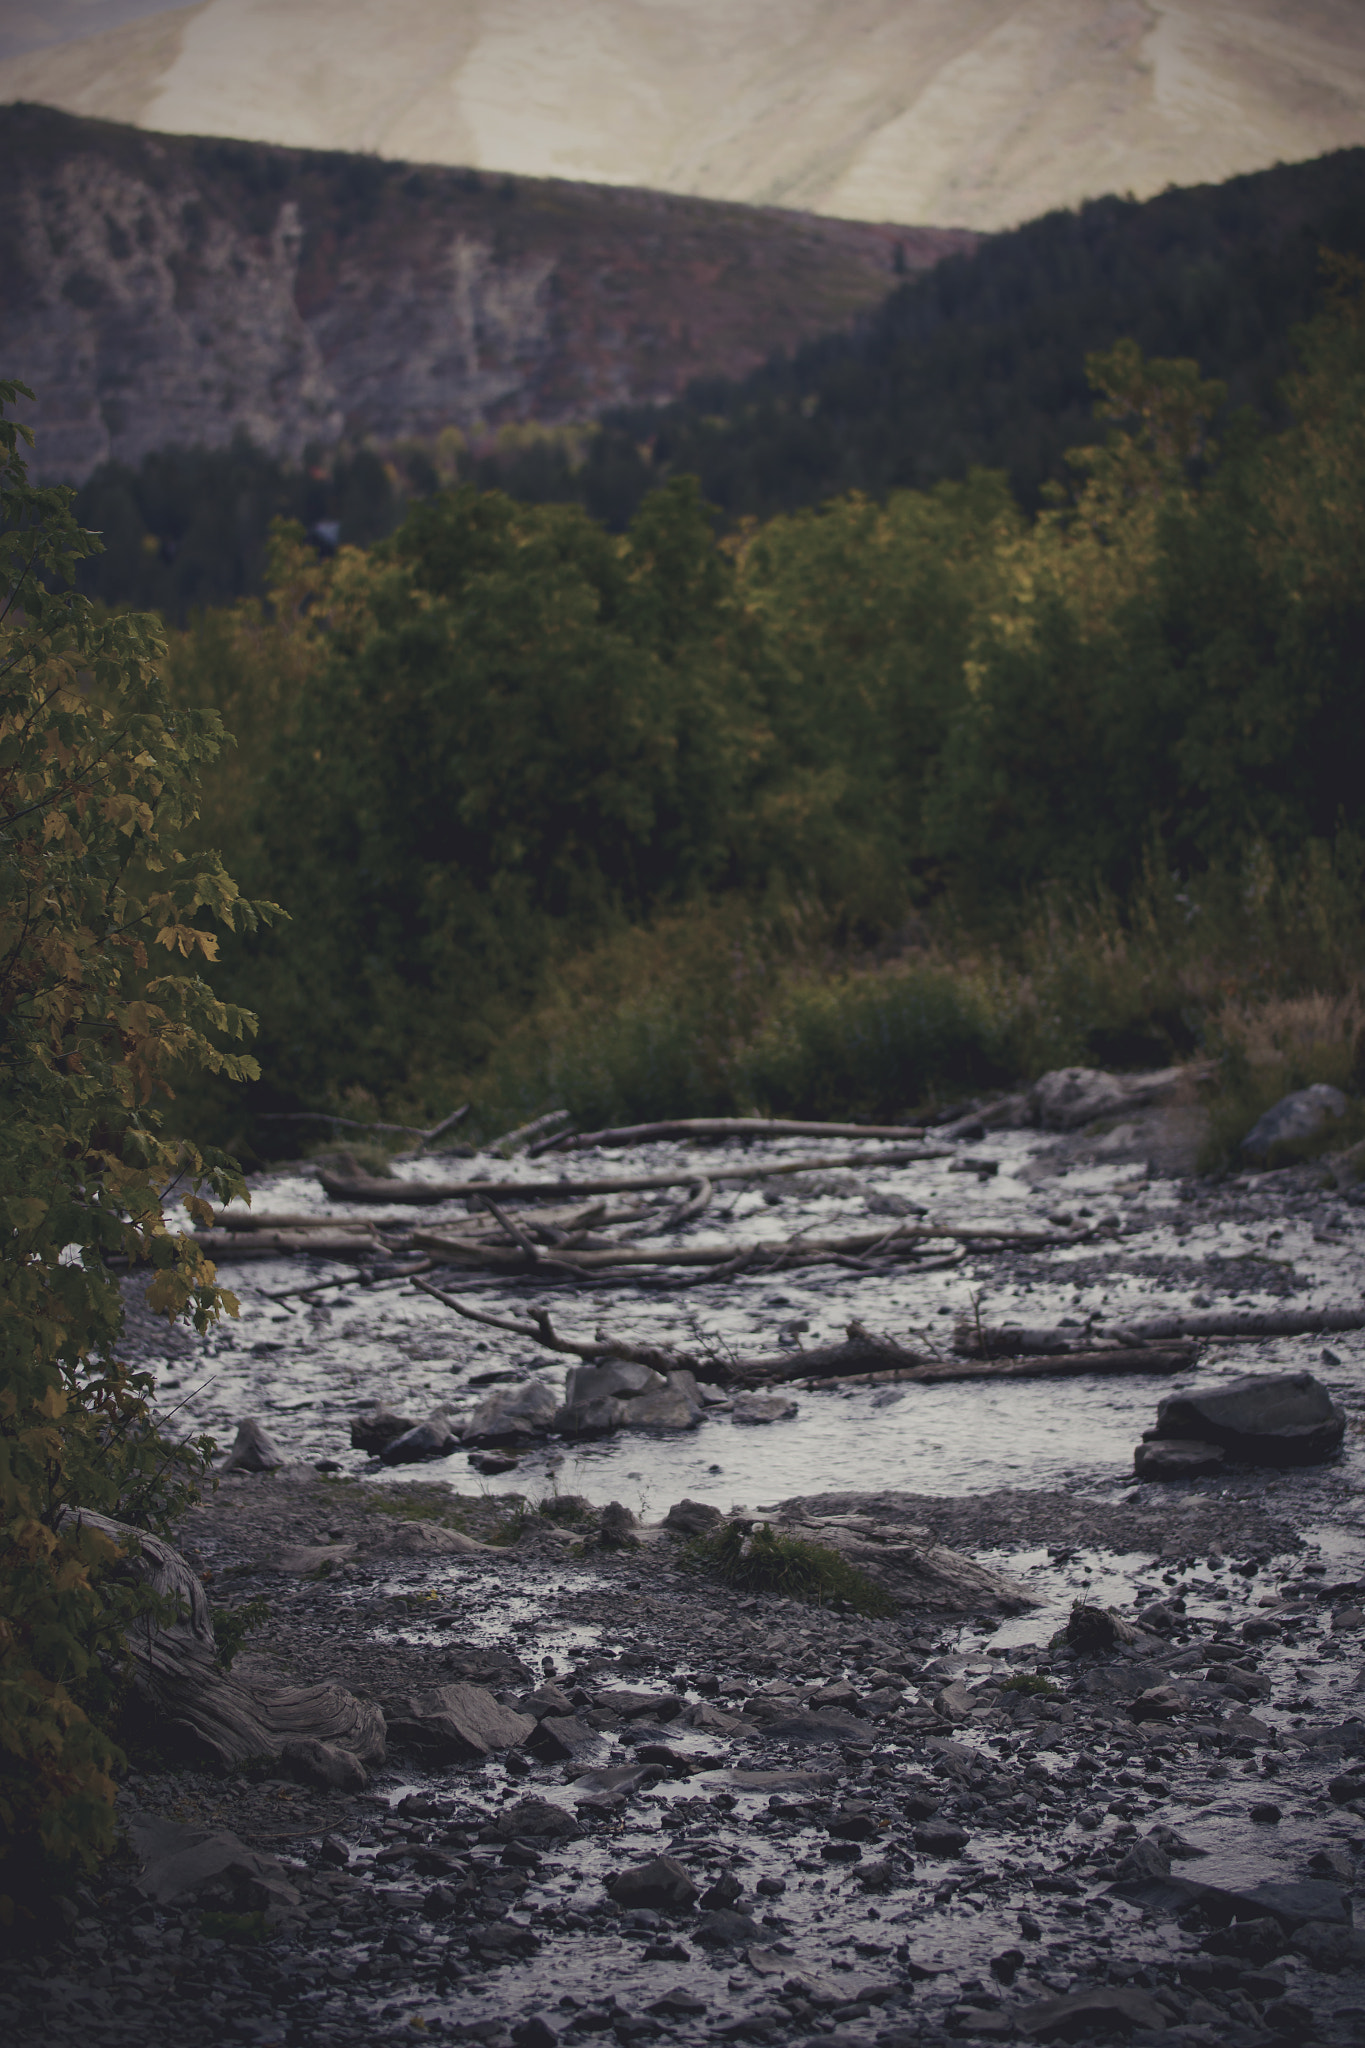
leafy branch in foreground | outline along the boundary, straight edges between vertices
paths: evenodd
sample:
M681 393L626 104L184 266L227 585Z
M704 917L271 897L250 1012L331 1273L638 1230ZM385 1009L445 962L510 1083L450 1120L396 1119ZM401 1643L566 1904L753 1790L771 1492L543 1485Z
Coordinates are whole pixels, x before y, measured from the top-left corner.
M0 1925L29 1913L47 1877L92 1863L111 1843L115 1748L105 1728L116 1703L126 1627L150 1603L108 1539L70 1520L78 1506L159 1532L189 1498L212 1444L170 1442L152 1417L152 1377L118 1361L123 1302L111 1261L152 1268L149 1304L202 1330L236 1305L189 1234L167 1229L162 1204L178 1190L195 1221L209 1220L209 1201L246 1192L235 1161L163 1137L159 1107L173 1067L252 1078L255 1061L221 1046L255 1028L249 1013L218 1001L194 968L215 958L213 923L248 930L273 907L245 902L215 853L187 860L176 841L196 813L198 769L225 740L217 714L172 711L157 670L165 651L152 618L102 616L70 587L77 564L100 546L70 515L70 490L30 486L19 446L31 433L4 415L28 389L0 379Z

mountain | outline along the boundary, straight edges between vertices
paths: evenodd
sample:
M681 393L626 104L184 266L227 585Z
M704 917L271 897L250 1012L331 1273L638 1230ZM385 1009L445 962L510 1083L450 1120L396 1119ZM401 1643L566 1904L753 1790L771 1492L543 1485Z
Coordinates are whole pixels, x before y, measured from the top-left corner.
M898 274L975 245L970 232L896 229L660 194L391 163L372 157L156 135L22 104L0 109L0 175L8 200L0 218L0 364L37 390L38 472L74 482L108 459L134 463L161 446L224 446L243 431L265 452L296 457L309 443L435 436L450 426L479 433L503 423L582 421L611 405L671 398L702 372L737 374L803 337L837 326L879 302Z
M1358 0L384 0L210 0L174 10L68 4L52 12L51 45L0 62L0 100L25 99L146 127L657 190L873 220L957 222L988 232L1110 191L1146 197L1173 183L1207 182L1365 141L1365 9ZM102 33L56 42L76 21L139 13Z

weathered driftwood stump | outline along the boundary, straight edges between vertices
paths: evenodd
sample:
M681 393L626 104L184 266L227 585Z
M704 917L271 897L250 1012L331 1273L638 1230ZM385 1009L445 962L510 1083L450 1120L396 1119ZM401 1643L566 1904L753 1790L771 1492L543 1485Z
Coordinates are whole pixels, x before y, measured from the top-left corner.
M385 1753L385 1721L379 1708L330 1683L296 1686L234 1676L219 1669L210 1609L199 1578L181 1555L161 1539L87 1510L71 1510L66 1522L97 1530L128 1551L120 1569L176 1603L179 1618L167 1624L145 1616L128 1634L136 1697L156 1724L158 1736L225 1770L256 1758L291 1758L312 1776L337 1784L364 1783L363 1764L382 1761Z

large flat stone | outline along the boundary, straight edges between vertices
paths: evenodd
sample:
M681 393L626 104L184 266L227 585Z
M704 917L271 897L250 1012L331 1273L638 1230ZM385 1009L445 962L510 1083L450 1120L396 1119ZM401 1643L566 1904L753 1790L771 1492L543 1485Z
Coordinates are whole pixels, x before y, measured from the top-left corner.
M533 1717L502 1707L492 1694L477 1686L460 1682L391 1698L384 1703L390 1738L452 1761L479 1761L493 1753L523 1744L538 1725Z

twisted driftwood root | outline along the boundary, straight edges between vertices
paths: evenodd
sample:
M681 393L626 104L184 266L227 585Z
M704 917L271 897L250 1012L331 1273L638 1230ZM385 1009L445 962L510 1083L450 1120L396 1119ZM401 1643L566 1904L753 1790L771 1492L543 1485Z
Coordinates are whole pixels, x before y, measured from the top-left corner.
M256 1758L278 1758L302 1744L301 1760L306 1766L308 1745L323 1745L360 1765L384 1760L386 1723L380 1709L331 1684L298 1686L236 1678L218 1668L212 1620L203 1587L187 1561L162 1539L86 1510L72 1510L64 1526L82 1525L100 1532L128 1553L119 1569L178 1605L178 1618L167 1625L145 1616L128 1632L135 1694L163 1739L169 1738L199 1759L226 1770Z

